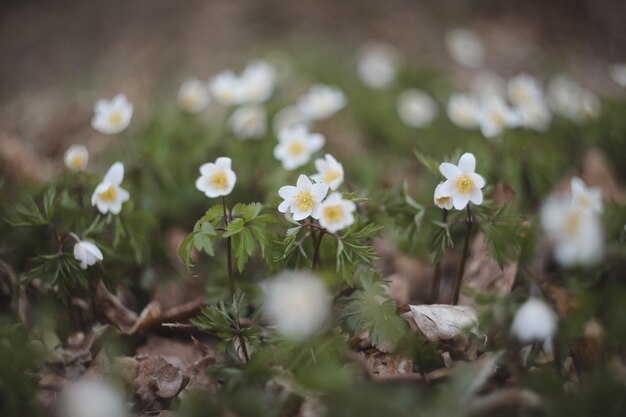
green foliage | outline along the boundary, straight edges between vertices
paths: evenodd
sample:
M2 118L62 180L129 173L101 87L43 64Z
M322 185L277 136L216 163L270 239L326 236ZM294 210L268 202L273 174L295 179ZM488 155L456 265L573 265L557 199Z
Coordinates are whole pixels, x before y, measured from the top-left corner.
M408 326L405 320L401 319L398 314L396 302L390 299L384 283L374 270L368 269L361 269L358 274L358 287L350 296L345 298L345 305L341 312L341 317L349 331L354 335L363 330L368 330L370 339L374 346L381 345L395 347L408 330Z
M473 212L477 220L480 231L484 233L486 243L490 246L492 255L501 269L506 261L515 260L519 258L521 250L521 244L524 232L530 226L525 226L522 217L512 211L511 207L507 203L498 208L493 202L485 201L483 205L475 207Z
M372 223L362 227L356 223L336 240L337 244L336 261L336 268L348 285L353 286L356 282L356 272L361 267L369 267L372 262L380 258L369 243L374 236L383 228Z

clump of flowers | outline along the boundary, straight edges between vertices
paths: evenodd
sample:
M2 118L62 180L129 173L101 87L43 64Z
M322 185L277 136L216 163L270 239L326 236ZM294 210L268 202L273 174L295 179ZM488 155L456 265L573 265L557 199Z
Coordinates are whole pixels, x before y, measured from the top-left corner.
M560 75L553 78L548 85L548 102L552 110L557 114L576 122L580 122L590 118L594 118L598 116L601 110L599 101L595 94L589 90L582 87L572 79L564 75Z
M473 129L479 126L480 105L478 101L470 95L457 93L452 95L449 99L447 106L447 112L448 116L452 122L459 127L466 129Z
M264 102L270 98L274 90L276 79L276 70L268 63L261 60L250 62L239 76L231 70L226 70L219 73L209 81L209 89L213 98L221 104L225 106L260 103Z
M94 129L102 133L110 135L119 133L126 129L130 123L133 113L133 105L129 102L124 94L120 94L109 100L105 99L101 99L96 102L94 109L94 115L91 124Z
M114 214L119 214L123 203L129 200L130 196L127 190L120 186L124 178L124 165L120 162L116 162L109 168L102 181L95 189L90 202L103 214L111 213Z
M318 332L330 316L331 306L331 298L323 282L317 276L305 271L285 271L273 278L264 282L261 286L264 294L263 310L267 319L273 324L278 332L289 339L301 340L311 336Z
M505 101L496 96L484 99L481 103L481 109L478 118L480 129L483 135L488 138L492 138L502 133L507 128L516 127L519 123L519 115L513 108L509 107Z

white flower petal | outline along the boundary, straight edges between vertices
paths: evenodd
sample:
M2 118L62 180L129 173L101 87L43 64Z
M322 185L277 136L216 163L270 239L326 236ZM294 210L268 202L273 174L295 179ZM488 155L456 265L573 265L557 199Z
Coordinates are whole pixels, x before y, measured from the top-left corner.
M105 175L102 181L116 186L120 185L123 180L124 176L124 165L120 162L115 162L109 169Z
M474 155L470 153L464 153L461 157L458 164L458 168L465 174L474 173L475 170L476 162Z
M449 180L453 180L457 178L458 176L462 174L461 170L455 165L450 163L444 162L445 163L441 163L439 167L440 171L445 178Z

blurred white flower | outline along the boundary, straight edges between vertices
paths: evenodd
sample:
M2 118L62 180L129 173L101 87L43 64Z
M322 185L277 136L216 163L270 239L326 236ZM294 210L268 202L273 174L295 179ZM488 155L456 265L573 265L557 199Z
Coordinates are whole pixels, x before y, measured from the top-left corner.
M528 74L522 73L509 80L507 87L507 90L509 99L514 106L520 106L520 107L528 105L536 101L543 101L543 92L537 80Z
M257 105L247 105L241 107L234 111L230 118L231 127L237 138L244 139L260 139L267 133L267 117L264 107Z
M305 125L297 125L285 128L280 131L278 135L279 142L274 149L274 157L282 162L282 166L287 170L293 170L309 162L312 154L321 149L325 142L324 136L319 133L310 133L308 129Z
M306 125L308 128L309 122L308 118L305 115L301 113L297 106L293 105L284 107L275 114L272 122L273 126L274 132L279 133L282 129L298 125Z
M75 245L73 250L74 258L79 261L81 269L87 269L88 266L92 266L98 261L103 261L103 255L99 248L91 241L77 239L77 243Z
M124 94L119 94L110 100L104 99L99 99L96 103L94 109L94 115L91 122L92 127L99 132L106 134L117 134L127 128L131 120L133 112L133 105L129 102Z
M71 145L66 151L64 155L64 163L68 169L74 172L81 172L86 168L88 163L89 155L88 151L86 147L82 145Z
M210 96L208 86L204 82L194 78L189 78L184 80L179 89L178 94L178 103L181 109L190 113L198 113L206 109L210 101Z
M602 225L599 215L602 209L600 190L587 188L579 178L573 178L571 186L571 196L551 196L544 203L541 210L541 220L543 228L555 247L555 257L558 263L567 267L581 265L591 265L600 261L604 253L604 241Z
M478 127L478 119L480 111L480 106L478 101L469 95L463 94L453 94L448 101L447 109L447 113L451 121L456 125L462 128L471 129Z
M300 221L310 216L315 219L319 219L321 214L321 203L328 192L329 188L326 184L320 183L313 183L306 175L300 175L295 186L284 186L280 188L278 194L284 201L278 206L278 210L282 213L290 212L293 216L293 220Z
M277 76L275 68L266 61L256 60L249 63L244 70L240 78L241 86L241 91L240 103L259 103L267 101L273 93Z
M330 316L332 300L323 282L313 274L303 271L286 271L269 280L265 281L261 285L264 295L263 309L265 317L275 326L277 331L287 338L301 340L314 335L324 324Z
M476 98L481 100L486 98L497 97L504 100L506 96L506 89L507 87L505 79L492 71L484 70L476 74L472 80L470 87L471 94Z
M481 103L481 107L478 119L480 125L480 129L483 135L488 138L492 138L498 135L504 131L504 129L517 126L519 123L519 115L502 100L496 96L489 98L485 98Z
M548 85L548 102L553 111L557 114L577 122L585 121L585 119L597 117L601 110L599 101L593 92L585 89L568 77L563 75L560 75L553 78Z
M398 68L398 55L395 49L390 45L372 42L362 46L357 53L357 71L360 78L367 86L377 89L382 89L389 86L395 79Z
M586 212L598 214L602 213L603 209L602 196L602 192L600 188L596 187L587 187L583 180L577 177L571 179L572 205L573 206Z
M470 30L462 28L449 29L445 36L445 44L448 52L452 59L458 64L471 68L477 68L482 65L485 53L483 43L480 37L474 32Z
M318 120L325 119L333 115L345 107L347 102L346 98L343 92L337 87L321 84L316 84L311 87L307 93L299 98L297 105L299 111L307 118L311 120Z
M110 385L102 381L91 378L82 378L69 386L62 392L60 404L61 416L66 417L127 417L127 412L123 395Z
M119 214L123 203L129 200L130 196L127 190L120 186L124 177L124 165L120 162L116 162L109 168L102 181L95 189L91 199L92 206L97 206L97 208L103 215L109 212L113 214Z
M626 87L626 63L617 64L611 65L610 70L610 74L612 79L622 87Z
M231 168L231 158L225 157L218 157L214 163L206 163L201 166L199 170L202 175L195 181L196 188L210 198L225 196L231 193L236 183L236 174Z
M437 113L437 106L433 99L423 91L415 89L409 89L402 92L399 96L397 102L397 110L402 121L407 125L413 127L424 127L431 123Z
M323 183L329 186L331 190L335 190L340 186L344 179L344 172L342 164L337 161L332 155L326 154L324 159L318 159L315 161L315 165L318 172L310 177L315 181Z
M557 328L557 315L546 303L536 298L530 298L517 311L511 326L511 332L521 343L542 342L552 338Z
M354 223L355 219L353 214L356 209L356 205L352 201L343 199L341 194L338 192L333 192L321 203L321 214L319 220L320 225L324 228L333 233L350 226Z
M451 210L453 206L452 199L451 195L443 195L442 190L443 181L436 186L434 193L434 202L437 207L447 210Z
M214 76L209 82L209 90L211 95L216 101L222 105L227 106L241 104L242 100L242 85L241 81L233 71L229 70L225 70Z
M527 74L523 73L509 80L507 88L509 100L516 108L519 118L519 123L523 126L532 130L543 131L547 129L552 117L551 113L544 96L543 91L538 81L533 77Z
M476 161L474 155L470 153L464 153L459 160L458 166L450 163L441 163L439 169L442 174L447 180L440 185L440 198L448 196L452 198L452 203L455 209L459 210L463 210L470 201L474 204L478 205L482 204L483 196L481 189L485 186L485 180L479 175L475 173Z

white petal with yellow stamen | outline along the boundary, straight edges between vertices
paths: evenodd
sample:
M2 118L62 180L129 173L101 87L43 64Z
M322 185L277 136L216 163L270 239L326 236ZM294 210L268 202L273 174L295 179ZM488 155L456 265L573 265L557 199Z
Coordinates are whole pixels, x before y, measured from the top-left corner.
M483 198L481 189L485 186L485 181L481 176L475 173L476 161L472 153L466 153L461 156L458 165L443 162L445 163L440 164L440 171L447 180L438 186L440 196L448 196L452 198L452 204L455 209L460 210L464 209L470 201L474 204L478 205L482 204Z
M109 169L105 175L101 183L95 189L91 200L92 206L96 206L99 211L103 214L111 213L116 214L120 213L123 203L129 200L130 196L127 190L121 187L124 176L124 165L120 162L115 162Z
M321 203L328 192L329 188L326 184L320 183L313 183L306 175L300 175L295 186L284 186L279 189L278 194L284 201L278 206L278 210L282 213L291 213L295 221L300 221L310 216L315 219L319 219L321 214Z
M334 192L329 195L321 204L321 214L319 220L321 226L333 233L351 226L355 222L354 213L356 206L352 201L343 199L340 193Z
M88 163L89 155L88 151L86 147L82 145L72 145L66 150L64 157L64 163L68 169L74 172L81 172L86 168Z
M315 181L323 183L329 186L331 190L336 190L342 183L344 179L344 172L342 164L337 161L332 155L326 153L324 159L318 159L315 161L315 165L318 172L310 177Z
M98 100L95 105L93 118L91 123L93 128L101 133L110 134L117 134L127 128L131 120L133 112L133 105L129 102L124 94L119 94L110 100L102 99Z
M200 168L200 176L196 181L196 188L210 198L225 196L231 193L236 183L236 174L231 168L232 160L227 157L218 157L214 163L205 163Z
M274 154L275 158L281 161L284 168L288 170L293 170L308 163L313 153L321 149L325 142L324 135L317 133L310 133L308 128L304 125L296 125L294 126L285 128L280 131L278 135L279 142L274 149Z

